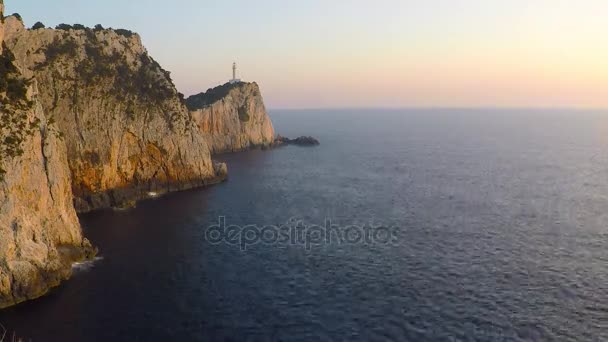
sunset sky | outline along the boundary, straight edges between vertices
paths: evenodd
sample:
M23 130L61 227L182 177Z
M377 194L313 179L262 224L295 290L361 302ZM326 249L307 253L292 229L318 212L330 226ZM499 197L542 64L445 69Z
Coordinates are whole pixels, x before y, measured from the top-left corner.
M39 20L50 27L62 23L79 23L89 26L99 23L116 28L127 28L140 33L151 55L170 71L179 90L188 96L229 80L233 60L239 64L241 78L260 83L268 106L274 108L387 107L608 107L608 0L602 0L309 0L305 1L261 0L206 1L202 0L111 0L99 1L77 0L5 0L6 13L19 12L28 26Z

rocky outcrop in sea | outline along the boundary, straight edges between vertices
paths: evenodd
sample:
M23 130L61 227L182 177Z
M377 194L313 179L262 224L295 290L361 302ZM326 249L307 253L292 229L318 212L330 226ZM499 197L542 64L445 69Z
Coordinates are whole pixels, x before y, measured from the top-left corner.
M274 147L278 147L286 145L307 146L316 146L320 145L320 141L315 138L310 136L303 136L293 139L292 139L278 135L274 141Z

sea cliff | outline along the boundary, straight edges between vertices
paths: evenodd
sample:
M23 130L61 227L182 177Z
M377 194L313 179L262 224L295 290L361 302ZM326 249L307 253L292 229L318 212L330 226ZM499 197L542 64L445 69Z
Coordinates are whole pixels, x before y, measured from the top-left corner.
M39 90L39 101L48 119L56 122L65 139L76 207L79 212L124 205L147 196L150 192L161 193L212 184L222 180L226 176L218 171L226 168L212 162L206 140L199 131L167 71L149 56L138 35L128 30L77 28L27 30L17 18L6 18L6 43L16 56L16 63L26 76L34 78Z
M218 153L239 151L254 147L267 147L273 144L275 132L272 122L266 110L259 86L255 83L238 82L234 84L229 83L209 90L203 93L189 97L186 102L199 129L203 134L212 153Z
M0 99L1 103L0 156L0 308L12 305L41 296L70 275L72 262L92 256L96 251L83 236L72 202L72 192L65 143L61 138L57 126L47 120L34 83L26 78L15 64L15 58L10 50L4 47L5 24L3 19L0 23ZM0 0L0 12L3 12L3 2Z
M185 100L173 83L170 76L148 53L137 34L127 30L105 29L99 25L93 29L78 25L61 25L54 29L39 27L27 30L19 16L3 16L3 0L0 0L0 229L0 309L41 296L70 276L73 263L92 257L98 252L83 235L76 213L111 207L125 207L140 199L168 192L213 184L227 179L227 165L211 160L212 153L242 150L256 146L269 146L273 143L274 131L257 83L226 84Z

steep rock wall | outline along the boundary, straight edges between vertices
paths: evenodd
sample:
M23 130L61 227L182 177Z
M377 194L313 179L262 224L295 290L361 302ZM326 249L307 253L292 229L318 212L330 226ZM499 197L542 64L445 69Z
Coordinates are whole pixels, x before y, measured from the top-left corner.
M0 215L0 309L30 299L39 297L70 275L72 262L89 257L95 253L89 242L83 238L77 216L72 204L72 192L65 145L59 136L58 128L46 120L32 82L26 80L14 63L14 57L9 49L1 48L0 53L0 120ZM0 43L3 43L4 25L3 20L0 24ZM0 0L0 12L2 12L2 0Z
M4 35L4 5L3 0L0 0L0 45L0 54L1 54L3 49Z
M191 96L186 101L191 114L207 141L212 153L217 153L237 151L259 146L270 146L273 142L275 133L272 122L267 113L259 87L256 83L249 83L242 82L234 84L227 84L209 90L205 93Z
M81 212L113 206L120 206L131 201L146 197L149 192L160 193L211 184L225 178L225 166L214 165L206 142L192 118L169 76L147 53L138 35L126 30L82 29L59 30L51 29L26 30L16 18L7 18L6 44L16 54L16 62L28 77L34 76L37 81L40 102L49 120L57 123L66 141L69 165L72 175L76 209Z

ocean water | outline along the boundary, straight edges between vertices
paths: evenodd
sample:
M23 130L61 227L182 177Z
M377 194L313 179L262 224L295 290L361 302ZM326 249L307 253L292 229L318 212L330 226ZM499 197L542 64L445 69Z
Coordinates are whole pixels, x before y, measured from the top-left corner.
M100 259L89 265L79 265L74 278L44 298L0 312L0 323L31 341L499 341L608 341L608 112L553 110L411 110L270 111L278 132L286 136L313 135L323 144L314 148L290 147L217 156L229 164L230 181L215 187L179 193L140 203L136 209L125 211L103 211L80 217L86 234L101 250Z

